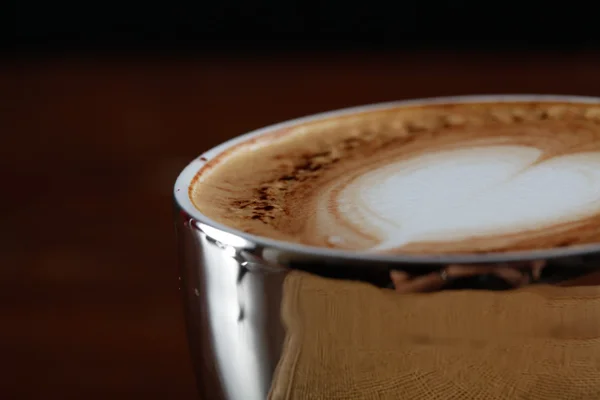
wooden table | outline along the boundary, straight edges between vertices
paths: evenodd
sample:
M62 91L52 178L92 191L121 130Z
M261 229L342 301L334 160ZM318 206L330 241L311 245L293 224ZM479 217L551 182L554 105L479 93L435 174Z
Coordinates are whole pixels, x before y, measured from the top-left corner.
M542 55L499 54L495 55L420 54L327 56L306 54L283 58L241 59L98 58L92 59L13 60L0 66L0 160L2 228L0 232L0 359L4 367L0 379L0 396L5 399L195 399L195 387L187 350L178 286L170 192L176 176L185 163L202 151L230 137L267 124L315 112L366 103L416 97L476 93L566 93L600 96L600 58L584 54Z

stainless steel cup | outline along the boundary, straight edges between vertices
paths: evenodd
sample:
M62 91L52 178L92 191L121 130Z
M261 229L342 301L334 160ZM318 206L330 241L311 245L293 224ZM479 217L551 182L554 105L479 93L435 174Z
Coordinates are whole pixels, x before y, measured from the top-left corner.
M186 167L177 180L174 191L177 233L180 259L181 287L183 291L189 342L200 398L214 400L263 400L267 397L275 368L281 355L285 332L280 320L283 281L289 271L300 270L335 279L358 280L382 287L390 285L389 273L391 269L400 269L416 274L437 270L449 264L505 265L509 263L532 260L547 260L549 273L546 280L559 280L582 271L588 271L600 265L600 245L591 245L552 250L495 254L479 254L444 256L387 256L299 246L246 234L221 225L201 214L190 201L188 191L191 181L204 163L231 146L258 135L320 118L400 105L433 103L517 100L592 102L599 103L600 99L560 96L528 96L473 96L390 103L350 109L304 118L262 129L229 141L205 153ZM485 289L489 282L481 281L481 288Z

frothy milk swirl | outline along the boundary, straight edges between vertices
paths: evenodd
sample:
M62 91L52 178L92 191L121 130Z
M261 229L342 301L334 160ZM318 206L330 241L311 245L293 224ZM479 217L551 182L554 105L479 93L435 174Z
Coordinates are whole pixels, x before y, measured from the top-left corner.
M199 210L209 217L243 231L276 239L310 245L371 252L410 253L495 252L546 248L600 242L600 104L508 102L504 103L443 104L419 107L401 107L315 121L271 133L232 148L206 164L190 189L190 198Z
M398 249L411 242L460 240L474 236L498 235L542 228L600 213L600 152L583 153L559 157L537 163L543 153L534 147L498 146L485 148L470 148L425 155L370 171L354 179L332 198L332 206L360 232L376 236L379 243L370 250Z

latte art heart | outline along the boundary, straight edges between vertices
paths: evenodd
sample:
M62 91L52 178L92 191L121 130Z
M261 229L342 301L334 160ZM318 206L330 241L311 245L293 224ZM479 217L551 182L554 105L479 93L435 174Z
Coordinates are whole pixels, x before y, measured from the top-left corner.
M266 134L233 147L211 160L199 172L189 192L191 200L204 215L233 228L257 235L306 245L368 252L432 254L517 251L600 243L600 104L508 102L428 105L419 107L398 107L311 121Z
M396 163L367 173L351 181L332 200L342 216L358 230L377 237L379 243L371 250L387 250L399 248L411 242L460 240L478 236L499 235L538 229L600 213L600 152L583 153L558 157L538 162L543 152L533 147L496 147L464 149L434 154Z

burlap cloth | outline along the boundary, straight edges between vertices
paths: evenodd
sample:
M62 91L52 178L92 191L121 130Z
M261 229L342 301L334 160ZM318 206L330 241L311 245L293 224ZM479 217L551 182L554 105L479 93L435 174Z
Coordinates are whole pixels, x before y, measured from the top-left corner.
M282 314L287 332L283 355L277 368L270 395L271 400L350 399L479 399L483 400L512 399L566 400L581 399L600 400L600 286L574 287L534 286L507 292L468 291L448 291L425 294L402 295L362 283L330 280L295 271L286 278Z

